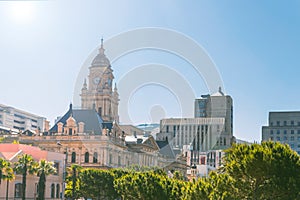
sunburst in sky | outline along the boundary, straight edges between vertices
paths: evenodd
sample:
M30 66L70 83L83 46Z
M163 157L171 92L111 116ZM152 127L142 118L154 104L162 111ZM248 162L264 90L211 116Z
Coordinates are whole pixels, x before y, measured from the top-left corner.
M34 2L30 1L13 1L15 2L10 2L10 8L9 13L14 21L22 23L26 23L31 22L34 18L35 13L35 9Z

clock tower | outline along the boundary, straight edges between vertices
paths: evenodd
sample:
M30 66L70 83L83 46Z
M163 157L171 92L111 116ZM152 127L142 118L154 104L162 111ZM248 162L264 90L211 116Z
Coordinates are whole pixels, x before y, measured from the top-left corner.
M104 53L105 49L103 47L103 39L101 39L101 46L97 55L93 60L90 67L89 66L88 85L86 79L85 80L80 94L81 98L81 105L82 109L95 109L102 118L104 122L119 122L118 110L119 98L117 88L115 84L113 89L113 79L114 81L113 71L111 67L110 62Z

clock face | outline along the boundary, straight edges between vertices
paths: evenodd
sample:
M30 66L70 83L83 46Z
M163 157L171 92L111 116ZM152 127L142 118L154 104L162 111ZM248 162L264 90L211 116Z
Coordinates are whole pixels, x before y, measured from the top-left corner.
M93 80L94 84L98 85L99 84L101 79L99 78L101 77L95 77Z

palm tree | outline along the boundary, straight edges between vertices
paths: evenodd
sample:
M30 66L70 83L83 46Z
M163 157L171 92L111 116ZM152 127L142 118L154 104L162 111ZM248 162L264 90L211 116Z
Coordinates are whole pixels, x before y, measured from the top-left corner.
M56 169L53 162L49 162L45 160L40 160L38 165L36 169L37 175L39 176L38 189L38 200L44 200L45 198L45 190L46 176L51 175L49 174L54 174L56 173Z
M6 198L6 200L8 200L9 181L13 179L14 179L14 175L13 170L10 165L12 164L8 161L2 158L0 158L0 185L2 180L7 180Z
M4 180L4 172L7 167L8 167L9 163L9 162L2 158L0 158L0 186L3 178Z
M6 185L7 183L6 187L7 185L6 192L6 200L8 200L9 185L9 181L13 180L15 178L13 169L14 168L10 167L10 163L9 162L9 166L6 168L4 178L7 182Z
M22 200L25 200L26 194L26 182L27 174L33 174L35 171L36 165L37 163L33 160L32 156L27 154L24 154L18 157L18 161L14 163L14 171L17 173L22 175Z

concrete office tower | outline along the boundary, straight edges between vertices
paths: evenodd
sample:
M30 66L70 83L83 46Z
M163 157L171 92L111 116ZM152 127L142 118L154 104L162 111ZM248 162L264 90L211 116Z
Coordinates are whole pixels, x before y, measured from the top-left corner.
M46 121L46 118L18 109L6 105L0 104L0 131L3 130L3 131L8 130L8 132L12 132L17 133L22 132L26 130L28 130L40 132L46 131L48 123L48 121Z
M299 155L300 153L300 111L286 111L284 112L270 112L269 115L269 121L268 126L263 126L262 129L262 141L267 141L269 140L276 141L287 144L294 150L298 152Z
M224 132L222 134L223 140L225 139L227 143L231 143L233 138L233 101L231 97L232 96L227 95L222 92L221 87L220 87L218 92L214 93L210 95L202 95L200 99L195 99L194 116L196 118L224 118L225 120Z
M181 150L184 145L190 145L193 149L193 150L202 152L207 151L213 149L222 149L226 146L230 145L230 141L225 139L220 140L220 136L221 136L224 129L224 118L172 118L167 119L162 119L160 122L160 133L156 134L157 140L161 140L168 141L172 146L175 149Z

